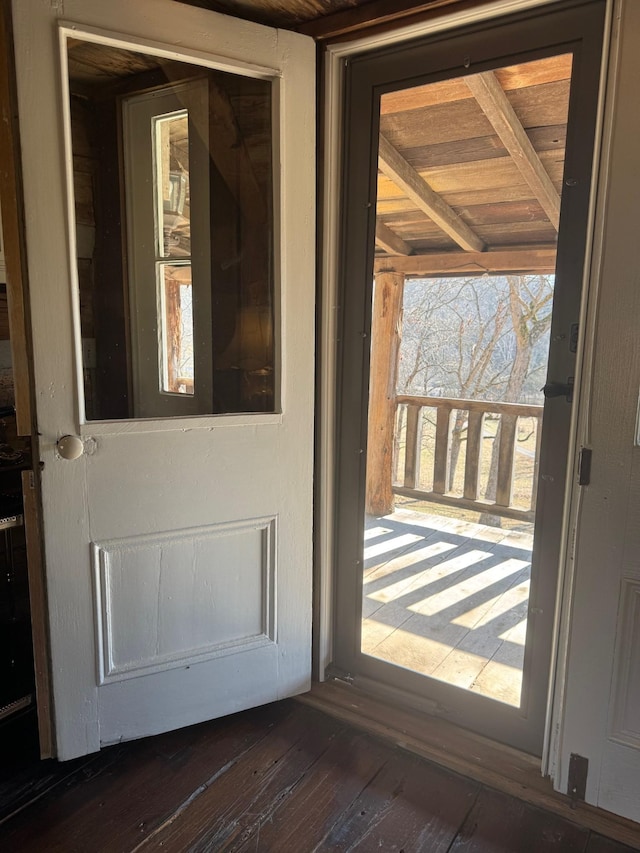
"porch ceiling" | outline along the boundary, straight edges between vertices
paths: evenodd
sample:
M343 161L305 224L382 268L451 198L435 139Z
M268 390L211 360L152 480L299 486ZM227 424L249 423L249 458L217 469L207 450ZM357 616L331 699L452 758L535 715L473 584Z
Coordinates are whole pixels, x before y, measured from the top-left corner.
M376 266L379 271L396 269L408 275L460 274L466 269L470 272L553 271L564 166L571 61L571 55L559 56L385 94L381 100L376 246Z
M338 37L377 25L392 26L417 15L438 14L438 9L459 4L467 8L486 3L492 0L177 0L183 3L276 27L298 30L320 40Z
M373 0L178 0L184 3L277 27L294 28L301 24L370 3Z

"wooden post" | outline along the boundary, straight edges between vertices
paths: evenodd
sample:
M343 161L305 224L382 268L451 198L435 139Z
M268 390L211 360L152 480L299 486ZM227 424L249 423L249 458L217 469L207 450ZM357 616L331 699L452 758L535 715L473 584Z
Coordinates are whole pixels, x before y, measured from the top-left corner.
M400 326L404 281L404 274L386 272L376 275L374 290L371 347L366 494L366 513L372 515L384 515L393 511L392 479L393 475L393 445L396 403L396 384L400 335Z

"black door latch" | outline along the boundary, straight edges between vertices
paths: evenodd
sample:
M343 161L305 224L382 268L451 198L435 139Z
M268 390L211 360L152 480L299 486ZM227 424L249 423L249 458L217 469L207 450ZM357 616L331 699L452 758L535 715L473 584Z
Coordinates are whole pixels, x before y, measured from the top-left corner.
M541 389L546 399L563 396L566 397L567 402L572 402L574 385L574 377L568 377L567 382L565 383L552 382L548 383Z

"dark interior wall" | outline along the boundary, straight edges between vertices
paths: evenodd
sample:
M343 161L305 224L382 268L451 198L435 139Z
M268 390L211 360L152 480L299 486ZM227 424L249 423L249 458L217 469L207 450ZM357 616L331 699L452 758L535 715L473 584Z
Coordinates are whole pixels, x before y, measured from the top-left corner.
M129 416L126 338L119 167L115 100L100 101L74 95L71 99L71 113L78 275L84 369L85 403L88 417L115 418Z

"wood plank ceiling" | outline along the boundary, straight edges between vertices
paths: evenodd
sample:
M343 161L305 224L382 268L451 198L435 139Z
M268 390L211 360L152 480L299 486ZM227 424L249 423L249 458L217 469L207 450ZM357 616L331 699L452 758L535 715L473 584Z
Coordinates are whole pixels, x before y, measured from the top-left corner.
M177 0L182 3L200 7L276 27L298 30L320 40L337 37L375 26L391 27L416 16L431 16L443 8L459 4L468 9L475 5L485 5L493 0Z
M381 100L377 218L377 270L397 270L410 275L553 270L563 176L571 64L570 54L385 94Z
M370 0L179 0L188 4L277 27L294 28L303 23L367 4Z

